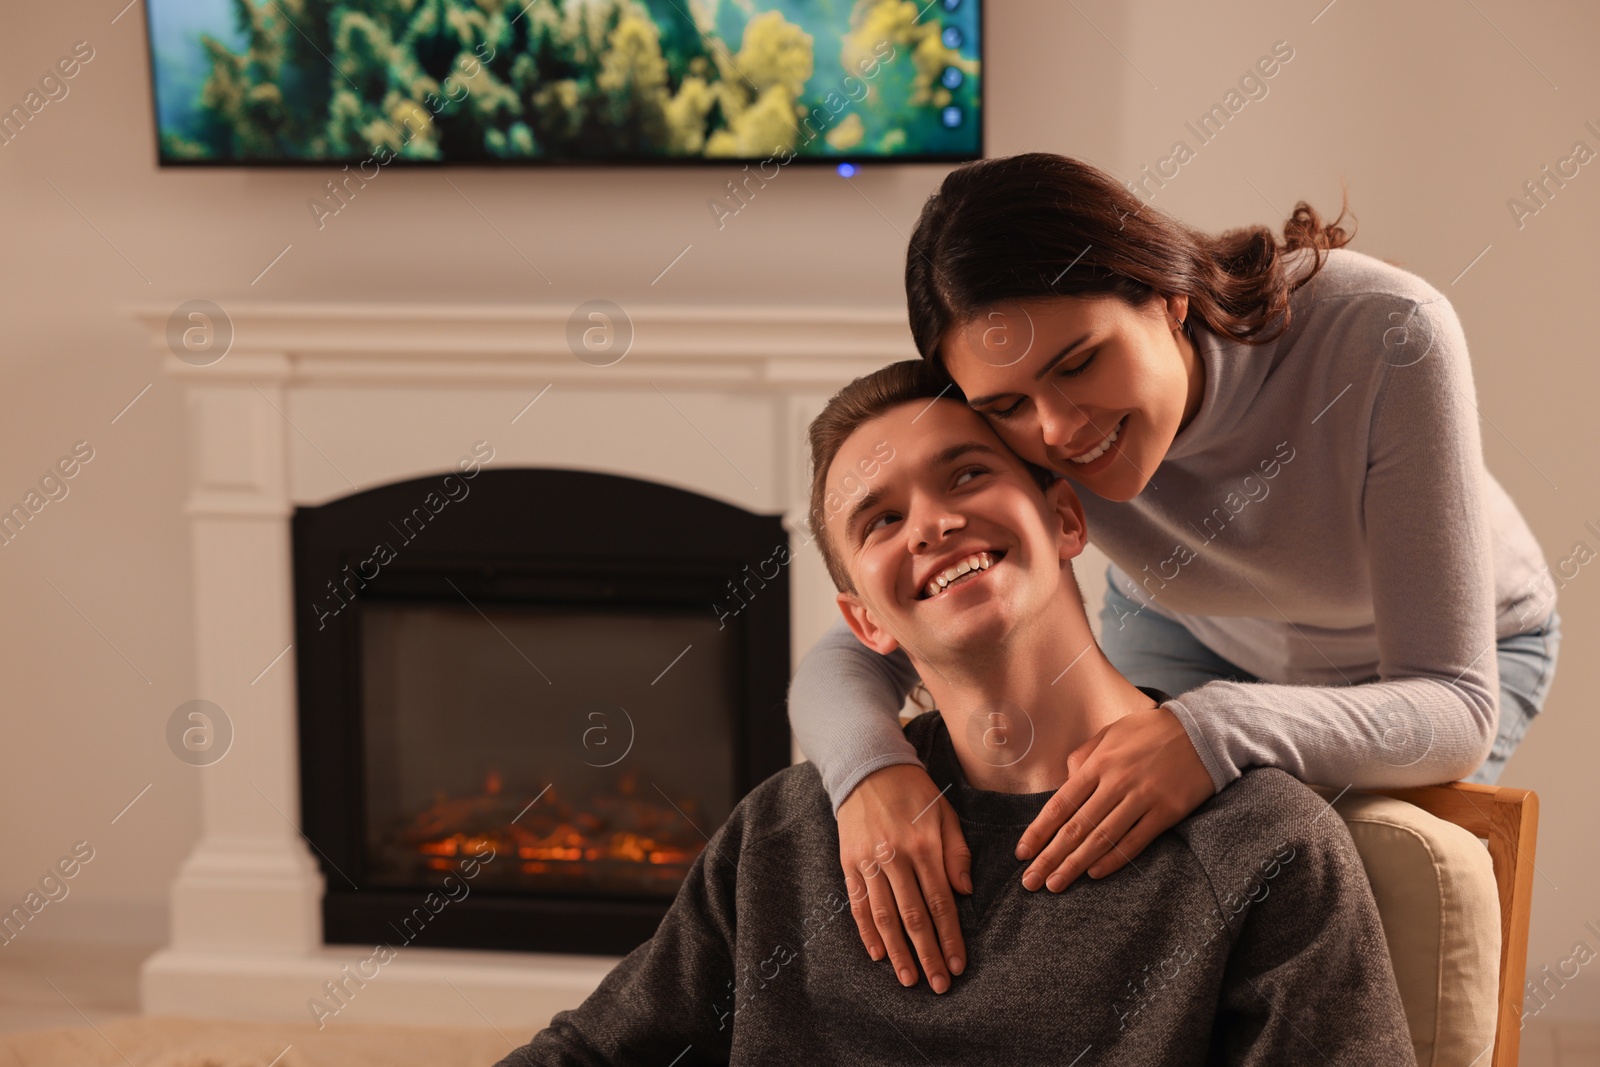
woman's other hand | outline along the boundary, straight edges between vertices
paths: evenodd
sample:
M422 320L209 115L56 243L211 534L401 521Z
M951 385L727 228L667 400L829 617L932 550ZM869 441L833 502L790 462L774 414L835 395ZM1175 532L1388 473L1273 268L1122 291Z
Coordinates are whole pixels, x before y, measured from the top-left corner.
M1173 712L1160 706L1127 714L1100 731L1068 757L1068 778L1022 835L1016 853L1019 860L1034 859L1023 875L1023 886L1033 891L1043 885L1059 893L1087 871L1092 878L1103 878L1135 859L1152 840L1188 815L1215 792L1212 780L1182 725Z
M884 767L861 780L838 809L840 854L853 914L863 943L874 961L888 956L903 986L915 986L917 972L907 934L935 994L949 989L952 975L963 971L966 957L951 887L971 893L970 853L953 809L921 765L903 764Z

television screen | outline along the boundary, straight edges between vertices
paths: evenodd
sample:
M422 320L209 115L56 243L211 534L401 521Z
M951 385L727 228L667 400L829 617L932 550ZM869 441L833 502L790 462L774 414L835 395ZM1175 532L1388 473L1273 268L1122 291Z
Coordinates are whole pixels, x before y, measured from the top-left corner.
M761 163L869 161L955 162L982 157L981 0L530 0L146 0L160 160L163 165Z

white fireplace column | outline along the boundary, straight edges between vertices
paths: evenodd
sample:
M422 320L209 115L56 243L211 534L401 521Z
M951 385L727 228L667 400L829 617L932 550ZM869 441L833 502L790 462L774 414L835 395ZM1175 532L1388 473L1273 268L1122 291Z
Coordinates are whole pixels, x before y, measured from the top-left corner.
M271 408L282 410L289 362L281 353L233 353L217 364L200 368L174 360L185 387L191 490L186 509L191 525L197 654L196 695L219 705L231 727L231 744L219 760L196 769L201 777L201 838L179 872L170 892L171 945L146 963L141 978L143 1008L152 1013L211 1014L219 1005L216 972L248 967L259 958L302 959L321 947L320 903L324 879L297 828L299 816L294 655L281 655L292 641L291 561L286 456L288 426Z
M129 308L146 327L166 373L185 389L197 658L195 696L220 706L232 726L231 746L222 758L200 768L201 835L170 889L171 943L143 964L140 999L145 1013L313 1021L307 1000L372 952L372 946L323 946L320 912L325 876L299 830L299 766L290 519L296 504L318 504L352 489L329 482L335 461L365 488L449 468L441 450L469 445L464 432L418 448L418 427L392 417L396 395L422 396L444 408L455 392L500 422L548 384L570 399L626 396L662 421L618 429L704 448L683 424L685 408L659 402L672 389L710 394L736 417L770 426L771 459L738 456L740 463L765 463L734 489L715 458L678 476L679 483L760 512L781 512L797 550L791 576L794 659L838 613L822 565L806 542L805 426L831 392L854 376L914 354L901 309L631 308L634 341L625 359L602 367L577 359L567 346L569 307L229 305L234 339L225 357L203 366L177 358L167 344L170 308ZM481 1025L485 1017L520 1042L561 1009L579 1004L616 961L609 957L406 947L355 993L335 1020ZM493 466L592 466L530 445L502 429ZM337 388L338 419L361 429L342 449L301 435L330 433L296 417L298 399L310 420ZM664 481L648 462L597 458L591 468Z

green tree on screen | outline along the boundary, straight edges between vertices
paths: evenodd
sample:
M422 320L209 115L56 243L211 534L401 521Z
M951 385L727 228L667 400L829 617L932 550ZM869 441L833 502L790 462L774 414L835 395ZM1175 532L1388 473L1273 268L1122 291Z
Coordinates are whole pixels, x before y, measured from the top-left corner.
M162 134L167 154L181 158L239 160L400 158L418 160L557 157L768 156L780 150L821 151L802 124L837 86L811 86L817 41L776 9L748 15L736 49L713 32L714 0L536 0L523 6L508 0L232 0L234 16L246 42L239 52L207 34L200 39L212 67L200 95L200 118L187 132ZM839 27L839 64L846 69L887 40L897 52L899 66L873 84L874 102L894 104L877 115L872 145L889 148L938 91L930 79L948 62L977 67L941 46L934 22L918 20L920 7L911 0L854 0L847 27ZM858 145L867 129L859 115L848 115L828 132L827 143L840 150Z

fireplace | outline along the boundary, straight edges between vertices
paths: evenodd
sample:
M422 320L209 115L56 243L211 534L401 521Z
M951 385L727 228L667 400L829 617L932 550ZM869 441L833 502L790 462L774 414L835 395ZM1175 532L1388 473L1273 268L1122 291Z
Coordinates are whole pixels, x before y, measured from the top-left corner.
M635 478L574 470L490 469L471 461L452 473L408 480L294 511L292 535L303 830L324 873L323 941L622 955L651 936L690 866L740 797L790 761L785 702L790 649L788 571L769 562L789 549L782 521L678 488Z
M591 952L506 951L509 926L532 922L550 934L593 907L592 928L631 908L659 913L663 902L601 888L568 894L490 884L503 852L467 880L460 854L401 889L364 856L369 803L400 796L395 814L422 815L438 798L404 782L371 783L354 713L362 691L360 639L377 640L380 609L404 627L410 610L468 611L512 657L516 651L468 605L469 598L553 681L547 686L520 657L522 693L562 684L560 655L539 654L538 611L563 612L576 630L582 612L639 611L641 597L682 605L670 583L697 589L684 621L702 614L741 672L728 739L734 797L774 764L788 739L780 699L781 654L801 655L838 617L834 588L805 531L810 494L804 429L838 387L893 360L916 357L901 307L629 304L634 343L624 360L601 366L574 356L566 332L574 309L567 304L279 304L229 301L226 355L206 363L172 342L170 303L131 308L168 380L183 391L188 444L185 513L193 555L195 695L222 706L237 728L226 758L196 770L200 833L172 882L169 942L141 968L141 1006L146 1013L304 1021L331 979L369 970L375 945L417 934L339 1016L339 1022L483 1025L532 1032L591 993L617 960ZM640 480L663 505L620 514L600 500L585 531L543 557L530 552L553 510L538 511L530 493L507 524L489 522L494 474L585 470ZM442 798L494 807L482 794L526 802L527 758L461 767ZM312 577L295 568L322 507L367 499L377 504ZM686 635L667 658L694 647L650 688L668 662L632 676L655 699L714 647ZM472 441L488 438L493 454L459 501L440 483ZM762 534L714 541L690 526L725 515L708 498L742 513ZM389 898L364 943L346 925L344 897ZM419 929L415 908L449 879L471 887ZM475 925L494 949L428 947L461 924ZM628 697L584 696L624 707L643 737L653 724ZM670 781L641 772L634 787L659 797L651 781L679 799ZM577 800L574 783L556 783L545 799ZM775 576L774 544L793 544L793 555ZM391 635L390 656L414 656L404 637ZM388 744L416 741L401 717ZM622 737L612 718L590 745ZM613 574L610 608L594 568ZM396 491L416 478L437 494ZM535 904L553 913L535 923L523 910ZM677 512L668 485L695 503ZM521 918L481 917L492 906Z

